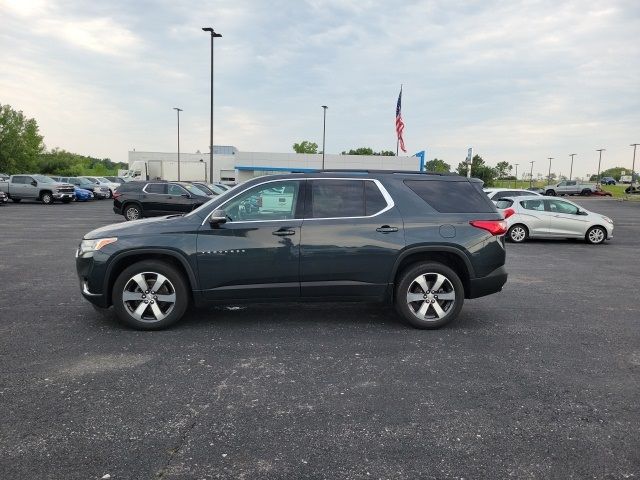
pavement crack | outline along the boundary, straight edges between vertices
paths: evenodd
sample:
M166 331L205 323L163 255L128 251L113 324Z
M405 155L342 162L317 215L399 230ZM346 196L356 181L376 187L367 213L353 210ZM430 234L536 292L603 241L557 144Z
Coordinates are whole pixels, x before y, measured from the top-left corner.
M168 451L169 455L165 464L160 470L156 472L156 479L163 479L170 470L175 456L181 452L185 445L191 433L197 424L197 416L209 407L209 403L197 409L191 408L190 409L189 421L190 420L180 436L176 446Z

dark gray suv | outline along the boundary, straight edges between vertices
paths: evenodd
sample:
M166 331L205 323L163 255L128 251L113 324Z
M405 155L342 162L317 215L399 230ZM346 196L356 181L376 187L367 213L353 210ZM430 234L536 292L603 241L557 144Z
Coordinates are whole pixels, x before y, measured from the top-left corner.
M190 213L107 226L88 233L79 245L76 262L83 296L99 308L113 307L119 319L131 327L148 330L164 328L179 320L190 304L278 301L392 301L400 315L416 328L437 328L456 318L465 300L499 292L506 280L504 239L506 222L482 190L482 182L455 175L380 171L324 171L315 173L280 175L256 178L220 195Z

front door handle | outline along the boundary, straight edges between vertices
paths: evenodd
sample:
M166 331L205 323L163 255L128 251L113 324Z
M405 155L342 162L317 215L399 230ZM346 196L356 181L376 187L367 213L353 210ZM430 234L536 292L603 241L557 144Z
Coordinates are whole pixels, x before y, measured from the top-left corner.
M295 230L284 228L282 228L271 233L274 235L279 236L288 236L295 235Z
M397 227L393 227L386 225L384 225L376 229L377 232L384 233L388 233L397 232L398 230L398 228Z

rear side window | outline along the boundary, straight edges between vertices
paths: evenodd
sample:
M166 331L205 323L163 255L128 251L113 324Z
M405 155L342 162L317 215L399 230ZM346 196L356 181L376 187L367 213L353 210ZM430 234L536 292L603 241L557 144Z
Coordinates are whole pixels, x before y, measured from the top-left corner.
M405 180L404 183L423 200L439 212L444 213L489 213L494 212L493 205L485 194L471 183L467 181L412 180Z
M357 217L364 216L365 212L364 180L313 180L311 191L311 218Z
M504 209L512 206L513 202L512 200L506 199L500 199L495 202L498 209Z
M525 200L520 202L521 206L525 209L529 210L544 211L544 204L543 200Z
M136 191L141 190L142 186L141 182L131 182L122 184L118 187L117 186L117 191L122 193L125 192Z
M365 214L368 216L373 215L387 207L387 203L378 186L374 182L370 181L365 181Z
M151 183L146 186L145 190L147 193L154 194L166 194L167 192L167 184Z

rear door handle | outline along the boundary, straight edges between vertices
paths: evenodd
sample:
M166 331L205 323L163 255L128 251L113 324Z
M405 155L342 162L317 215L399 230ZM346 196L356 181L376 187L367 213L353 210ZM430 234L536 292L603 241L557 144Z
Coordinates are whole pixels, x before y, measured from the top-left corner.
M376 229L377 232L384 233L388 233L397 232L399 228L395 227L391 227L387 225L384 225Z
M274 235L279 236L288 236L295 235L295 230L293 230L285 228L282 228L271 233Z

